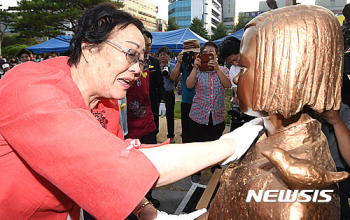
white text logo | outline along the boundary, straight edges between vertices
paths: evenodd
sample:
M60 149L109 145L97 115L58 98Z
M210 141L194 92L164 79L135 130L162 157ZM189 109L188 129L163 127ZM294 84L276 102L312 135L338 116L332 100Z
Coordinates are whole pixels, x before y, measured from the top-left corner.
M249 190L247 195L246 202L251 202L252 198L258 203L262 202L271 203L279 202L282 203L291 203L297 201L302 203L309 202L318 202L323 203L330 202L332 197L329 194L334 192L334 190L259 190L259 194L256 194L254 190ZM299 195L302 199L298 198Z

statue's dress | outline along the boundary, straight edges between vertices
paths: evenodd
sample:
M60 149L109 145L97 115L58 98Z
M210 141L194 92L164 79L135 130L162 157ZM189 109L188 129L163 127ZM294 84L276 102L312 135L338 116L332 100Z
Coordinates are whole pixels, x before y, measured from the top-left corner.
M253 190L258 194L259 190L288 190L287 186L281 179L275 168L271 162L260 153L263 151L276 147L284 149L291 155L300 159L305 159L329 171L336 171L334 163L330 153L327 140L321 130L321 124L307 115L302 114L299 123L270 137L262 136L259 140L247 153L237 165L231 164L222 175L220 179L220 186L215 196L210 205L208 219L217 220L223 220L236 219L240 220L249 219L272 219L281 220L288 219L292 220L299 219L313 219L318 220L325 219L329 220L331 219L340 220L340 208L338 192L338 188L336 184L324 188L334 190L334 193L326 193L332 196L331 202L325 203L317 203L313 202L301 203L297 202L285 203L258 203L253 199L249 204L246 201L248 190ZM300 201L306 199L299 197Z

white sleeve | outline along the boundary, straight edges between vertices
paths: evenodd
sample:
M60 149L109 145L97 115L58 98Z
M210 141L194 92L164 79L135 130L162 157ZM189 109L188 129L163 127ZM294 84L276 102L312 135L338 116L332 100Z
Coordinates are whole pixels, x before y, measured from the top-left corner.
M238 66L232 65L229 72L229 76L232 86L230 87L235 88L237 87L237 85L233 83L233 78L239 73L240 69L240 67Z

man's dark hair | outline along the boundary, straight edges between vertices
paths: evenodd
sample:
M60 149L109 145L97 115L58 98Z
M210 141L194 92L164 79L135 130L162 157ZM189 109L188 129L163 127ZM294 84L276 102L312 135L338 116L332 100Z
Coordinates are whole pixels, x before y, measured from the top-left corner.
M202 45L200 49L200 53L204 53L203 52L206 46L213 46L215 49L216 54L218 54L218 48L217 44L212 41L208 41L206 42Z
M29 56L32 54L30 50L24 48L22 49L17 53L17 57L20 58L22 54L27 54Z
M166 54L170 55L170 51L168 47L164 46L163 46L159 48L158 51L158 55L163 52L168 53Z
M238 38L234 37L228 37L223 41L221 42L220 47L220 58L224 60L228 57L234 54L239 54L240 49L240 45L241 41Z
M93 47L97 46L110 37L112 30L117 26L119 30L121 30L132 24L134 25L142 32L144 28L142 22L125 11L119 10L117 8L114 4L110 3L106 3L102 4L96 5L87 9L78 20L78 24L76 28L74 37L70 40L70 49L72 52L68 61L69 66L75 65L79 62L82 52L82 42L90 43L92 48Z
M346 4L343 9L342 13L347 21L350 22L350 3L348 4Z
M152 34L148 31L146 30L145 30L141 33L152 40L151 41L152 43L153 38Z

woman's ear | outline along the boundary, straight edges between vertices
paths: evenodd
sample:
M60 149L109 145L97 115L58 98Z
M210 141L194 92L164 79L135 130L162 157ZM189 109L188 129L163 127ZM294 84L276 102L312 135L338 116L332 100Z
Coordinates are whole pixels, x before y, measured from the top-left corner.
M82 54L86 62L88 63L94 59L94 56L98 50L98 47L96 46L92 46L94 45L90 44L83 42L82 45Z

